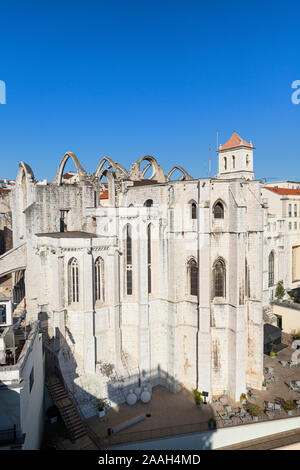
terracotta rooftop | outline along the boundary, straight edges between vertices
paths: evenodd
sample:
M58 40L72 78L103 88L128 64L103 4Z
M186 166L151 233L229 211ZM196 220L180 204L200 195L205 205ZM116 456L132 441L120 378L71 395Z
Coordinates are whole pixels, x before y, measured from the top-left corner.
M241 145L251 148L255 148L253 146L243 139L242 139L235 131L227 141L226 143L221 146L220 146L219 150L225 150L235 148L240 146ZM242 145L241 143L242 141Z
M0 188L0 194L7 194L12 191L10 190L12 189L5 188Z
M279 195L299 195L300 197L300 189L279 188L276 187L265 187L263 188L271 191Z

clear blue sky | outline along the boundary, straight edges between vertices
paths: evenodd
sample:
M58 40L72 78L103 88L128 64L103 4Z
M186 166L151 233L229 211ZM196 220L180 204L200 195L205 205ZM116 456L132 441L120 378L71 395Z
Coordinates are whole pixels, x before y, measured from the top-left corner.
M291 103L291 82L300 78L300 2L240 1L119 1L110 0L58 1L11 0L1 3L0 32L0 79L7 83L7 105L0 105L0 177L16 178L18 161L23 160L31 165L36 177L52 180L62 157L66 151L74 151L86 171L93 172L102 156L108 156L129 168L131 163L147 153L156 157L166 172L175 164L180 164L195 177L208 176L208 148L212 144L213 172L216 171L216 134L218 130L222 144L235 131L255 145L255 169L257 177L275 177L299 180L300 106Z

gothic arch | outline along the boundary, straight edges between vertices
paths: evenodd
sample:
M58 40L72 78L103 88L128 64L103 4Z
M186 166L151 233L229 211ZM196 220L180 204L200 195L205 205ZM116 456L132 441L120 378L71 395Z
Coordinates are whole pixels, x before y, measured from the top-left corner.
M155 158L149 155L147 155L142 157L136 162L132 164L130 172L130 178L133 180L142 180L147 170L152 166L152 172L151 176L147 179L151 180L155 180L159 182L166 182L166 177L161 166L160 166ZM142 162L146 160L150 163L146 165L142 172L140 167Z
M77 169L78 173L79 181L81 182L87 174L85 170L84 170L75 154L71 152L67 152L62 159L55 177L54 182L55 184L62 185L62 177L63 173L66 163L70 157L72 159Z
M99 187L100 185L102 177L106 177L108 182L108 197L109 205L113 207L115 207L115 179L113 175L106 166L100 170L100 171L97 176L99 179Z
M174 171L178 170L182 172L183 176L178 179L179 180L192 180L193 178L187 173L185 169L180 166L176 165L168 172L167 177L167 181L170 181L170 178L174 172Z
M103 157L101 161L99 163L94 174L94 176L99 177L100 174L106 163L110 164L105 167L108 171L111 167L113 170L117 178L124 177L128 177L128 173L126 169L120 164L119 163L112 160L111 158L107 157Z

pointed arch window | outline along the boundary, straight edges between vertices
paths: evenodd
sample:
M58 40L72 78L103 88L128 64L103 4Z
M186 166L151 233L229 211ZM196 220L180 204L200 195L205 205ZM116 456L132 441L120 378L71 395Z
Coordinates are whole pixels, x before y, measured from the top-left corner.
M149 199L145 201L144 206L147 207L152 207L153 205L153 200L151 199Z
M69 303L75 303L79 302L79 268L78 261L76 258L72 258L69 262L68 269L69 273Z
M224 219L224 208L223 204L219 201L214 205L213 211L213 215L215 219Z
M227 157L224 157L224 169L227 170Z
M197 207L195 202L192 202L191 205L191 218L193 219L197 219Z
M193 259L192 259L188 262L188 266L189 286L189 291L190 295L195 296L199 295L198 294L198 267L197 262Z
M232 167L234 170L236 165L235 164L235 156L232 156Z
M94 269L94 283L95 301L100 301L104 302L104 263L103 258L99 257L95 260Z
M132 275L132 229L129 223L126 227L126 294L128 295L132 295L133 288Z
M274 252L272 251L269 256L268 261L268 287L270 287L274 285Z
M220 259L219 258L214 265L213 270L213 297L225 297L226 275L226 271L225 264L224 260Z
M147 228L147 245L148 263L148 293L151 293L152 289L152 285L151 264L152 260L151 245L151 224L149 224Z

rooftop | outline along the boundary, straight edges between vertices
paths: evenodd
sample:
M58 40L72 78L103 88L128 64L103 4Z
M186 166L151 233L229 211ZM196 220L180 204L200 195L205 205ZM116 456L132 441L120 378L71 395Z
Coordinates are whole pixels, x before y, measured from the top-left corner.
M251 143L249 143L243 139L235 132L231 135L231 136L226 142L225 144L221 145L220 144L219 150L221 151L236 148L241 146L245 146L250 148L254 148Z
M39 233L35 235L39 237L60 238L87 238L85 239L92 238L99 238L99 236L93 233L78 231L69 231L65 232L59 232L43 233Z
M275 187L268 187L264 186L264 189L266 189L275 193L275 194L282 195L295 195L300 196L300 189L281 188Z

